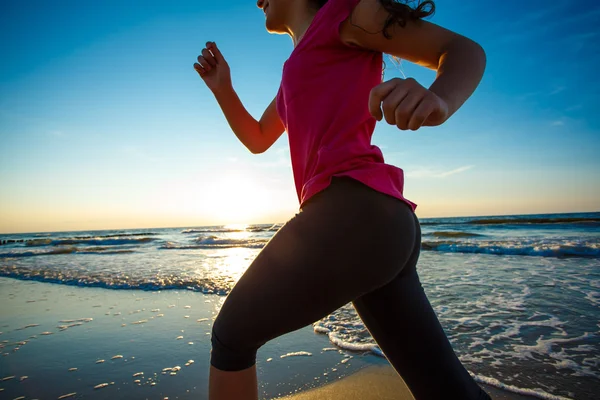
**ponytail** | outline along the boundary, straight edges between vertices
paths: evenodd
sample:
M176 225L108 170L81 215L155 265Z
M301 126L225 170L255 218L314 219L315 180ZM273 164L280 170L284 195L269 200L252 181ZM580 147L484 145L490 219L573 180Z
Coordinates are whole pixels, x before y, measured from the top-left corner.
M396 23L402 27L406 26L407 21L414 21L431 16L435 11L435 3L431 0L419 1L415 8L409 4L415 2L411 0L404 2L400 2L393 0L378 0L384 9L390 14L385 23L383 29L383 35L388 39L392 38L387 31L387 30L390 25Z
M383 28L383 35L388 39L392 38L387 31L389 26L396 23L402 27L404 27L408 21L414 21L431 16L435 11L435 3L431 0L418 1L412 0L377 0L381 5L389 14ZM313 4L319 9L326 4L328 0L313 0ZM417 6L412 6L411 4L417 2Z

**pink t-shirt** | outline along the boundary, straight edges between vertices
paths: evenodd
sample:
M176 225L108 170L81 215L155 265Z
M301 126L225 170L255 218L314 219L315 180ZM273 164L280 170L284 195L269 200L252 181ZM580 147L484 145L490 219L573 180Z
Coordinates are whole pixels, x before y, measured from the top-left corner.
M333 176L345 176L353 178L380 192L393 196L407 203L414 211L417 205L403 197L404 174L402 169L385 163L381 150L370 143L377 120L368 112L368 100L371 89L382 82L382 53L344 44L339 37L339 26L350 14L353 8L361 0L329 0L317 13L300 42L284 64L282 78L276 101L278 113L288 134L294 180L301 209L306 201L329 185Z

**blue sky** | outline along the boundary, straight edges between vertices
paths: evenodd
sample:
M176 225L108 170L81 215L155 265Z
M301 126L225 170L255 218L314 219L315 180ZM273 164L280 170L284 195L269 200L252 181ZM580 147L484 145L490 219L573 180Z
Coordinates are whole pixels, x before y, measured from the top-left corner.
M266 154L249 154L231 131L216 101L192 67L206 41L216 41L230 65L234 87L249 111L257 120L275 95L280 82L282 65L294 48L288 35L272 35L265 31L263 14L254 1L224 1L124 2L111 0L100 2L3 2L0 17L0 138L0 232L17 232L208 225L212 224L284 222L298 210L285 133ZM600 211L600 115L598 111L600 84L596 70L600 62L600 3L560 1L439 1L431 21L471 38L483 46L487 54L487 71L477 91L452 118L440 127L405 132L379 121L372 142L382 148L387 162L405 169L405 196L418 204L418 217L593 211ZM405 74L428 86L435 80L435 72L403 61L399 68L387 58L386 80Z

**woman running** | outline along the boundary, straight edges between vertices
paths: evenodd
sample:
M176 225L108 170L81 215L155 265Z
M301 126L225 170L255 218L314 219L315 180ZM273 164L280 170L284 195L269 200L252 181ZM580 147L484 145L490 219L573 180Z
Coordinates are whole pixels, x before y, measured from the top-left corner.
M423 20L434 12L434 3L427 0L415 6L392 0L258 0L257 6L265 12L267 32L291 35L295 48L284 65L279 91L258 122L248 113L233 88L228 64L215 42L208 42L193 66L214 95L235 135L253 153L263 153L287 130L295 185L299 201L299 212L284 225L263 248L228 295L212 327L209 390L210 400L257 400L256 351L271 339L308 326L351 301L374 339L417 400L452 399L490 399L461 364L423 290L416 268L421 242L420 223L414 211L417 205L404 197L404 170L385 163L381 150L370 142L377 121L383 120L404 130L440 125L453 115L477 88L485 67L485 53L479 45L470 39ZM382 81L383 52L438 71L434 83L427 89L411 78Z

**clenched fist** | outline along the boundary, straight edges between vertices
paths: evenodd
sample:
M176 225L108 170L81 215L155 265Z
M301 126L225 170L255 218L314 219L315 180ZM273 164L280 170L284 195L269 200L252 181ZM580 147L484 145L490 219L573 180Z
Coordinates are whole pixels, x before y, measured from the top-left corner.
M231 87L231 78L229 65L214 42L207 42L206 47L201 51L202 55L197 57L198 62L193 65L195 69L211 91L215 92L225 88Z
M449 117L448 104L441 98L431 91L421 85L414 78L403 79L397 77L375 86L371 91L369 99L369 112L380 122L383 116L389 124L395 125L402 130L416 130L423 126L436 126L441 124ZM383 115L380 107L383 101Z

